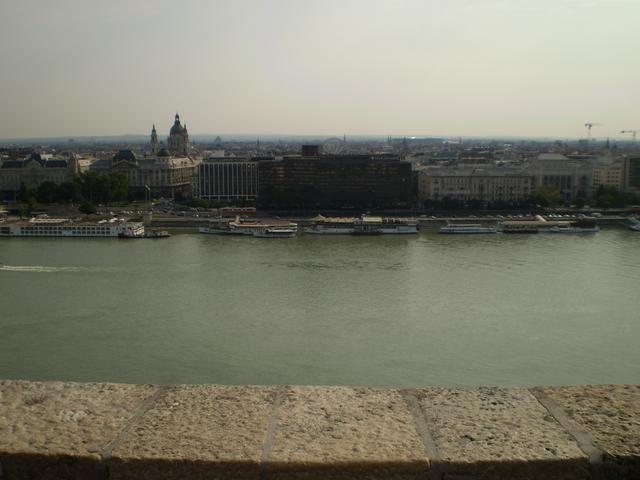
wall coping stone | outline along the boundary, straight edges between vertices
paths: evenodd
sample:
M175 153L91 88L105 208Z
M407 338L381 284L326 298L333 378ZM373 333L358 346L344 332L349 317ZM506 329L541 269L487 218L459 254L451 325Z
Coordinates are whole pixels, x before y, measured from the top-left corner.
M0 379L0 480L48 479L223 479L258 480L339 479L394 480L417 479L460 480L483 479L640 479L640 385L545 386L530 389L489 387L473 389L435 387L405 390L326 386L174 385L133 385L109 383L40 382Z

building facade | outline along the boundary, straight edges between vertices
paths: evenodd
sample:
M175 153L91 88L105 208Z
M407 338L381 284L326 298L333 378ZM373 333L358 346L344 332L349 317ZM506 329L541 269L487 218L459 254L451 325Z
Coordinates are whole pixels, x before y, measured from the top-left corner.
M624 191L634 194L640 195L640 155L634 155L624 158Z
M420 171L418 183L419 199L421 203L448 199L466 202L474 200L486 203L500 202L513 203L521 201L531 196L535 188L535 179L522 168L496 167L439 167L435 166L426 168Z
M254 201L258 194L258 162L247 159L228 157L211 157L204 160L198 166L194 182L194 196L204 199L227 202L240 201Z
M625 165L623 161L618 161L610 164L602 164L593 166L592 194L598 191L599 187L612 187L620 191L624 190L625 186L624 181Z
M305 208L309 209L328 208L364 208L405 207L410 205L412 200L411 164L400 160L396 155L320 155L319 156L285 157L279 160L262 160L258 162L258 204L265 208Z
M561 193L563 200L570 201L578 197L589 198L592 193L594 163L588 159L584 159L570 158L561 154L541 154L529 161L527 169L529 173L535 177L536 183L536 188L544 187L557 188Z
M31 189L35 189L45 182L51 182L58 184L71 180L79 173L79 165L77 157L73 155L64 158L60 157L48 157L37 153L33 153L23 159L5 159L0 166L0 191L7 192L18 192L22 184Z
M185 156L174 156L164 149L159 151L157 155L139 158L130 150L120 150L111 160L110 170L124 174L127 178L131 194L138 197L143 197L148 186L153 196L173 198L178 194L186 196L190 196L193 178L197 165L196 160Z

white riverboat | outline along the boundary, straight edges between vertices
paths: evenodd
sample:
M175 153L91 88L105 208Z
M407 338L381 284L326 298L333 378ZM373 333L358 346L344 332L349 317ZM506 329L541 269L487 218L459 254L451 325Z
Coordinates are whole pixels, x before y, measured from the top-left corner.
M581 219L573 222L564 222L560 224L554 225L546 229L539 230L544 233L594 233L600 230L595 220L585 219Z
M36 217L26 221L7 222L0 224L0 237L109 237L132 238L142 238L144 234L144 225L140 222L130 222L120 219L114 219L97 222L77 222L64 218L44 218Z
M241 235L252 236L262 238L283 238L295 236L297 232L297 224L286 220L273 219L265 220L250 220L237 217L235 219L221 218L211 219L208 226L199 228L200 233L207 234L230 235Z
M295 236L297 232L295 229L287 227L271 227L273 228L268 228L259 231L255 231L253 234L254 237L263 238L291 238Z
M444 234L494 234L498 232L497 227L488 226L484 226L480 224L447 224L439 229L439 233Z
M418 233L418 222L412 218L398 218L386 217L363 215L359 217L326 217L319 215L312 220L312 225L304 229L305 233L313 234L332 235L368 235L391 234L414 234Z
M640 232L640 219L639 221L637 217L630 217L626 219L624 223L630 230Z

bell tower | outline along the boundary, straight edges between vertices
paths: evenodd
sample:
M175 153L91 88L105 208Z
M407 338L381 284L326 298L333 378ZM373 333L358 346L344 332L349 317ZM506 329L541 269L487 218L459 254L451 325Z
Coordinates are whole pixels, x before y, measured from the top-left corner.
M152 129L150 143L150 151L151 155L156 155L158 152L158 139L156 129L154 124Z

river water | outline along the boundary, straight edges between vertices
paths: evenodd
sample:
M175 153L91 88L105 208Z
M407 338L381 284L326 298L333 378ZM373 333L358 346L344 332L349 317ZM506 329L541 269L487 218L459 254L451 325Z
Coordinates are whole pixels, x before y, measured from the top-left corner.
M595 383L640 383L640 234L620 229L608 229L592 235L505 235L445 236L426 231L414 236L351 237L301 235L293 239L262 239L179 233L168 239L146 240L89 239L0 239L0 378L151 383L295 384L328 384L390 387L570 384Z

